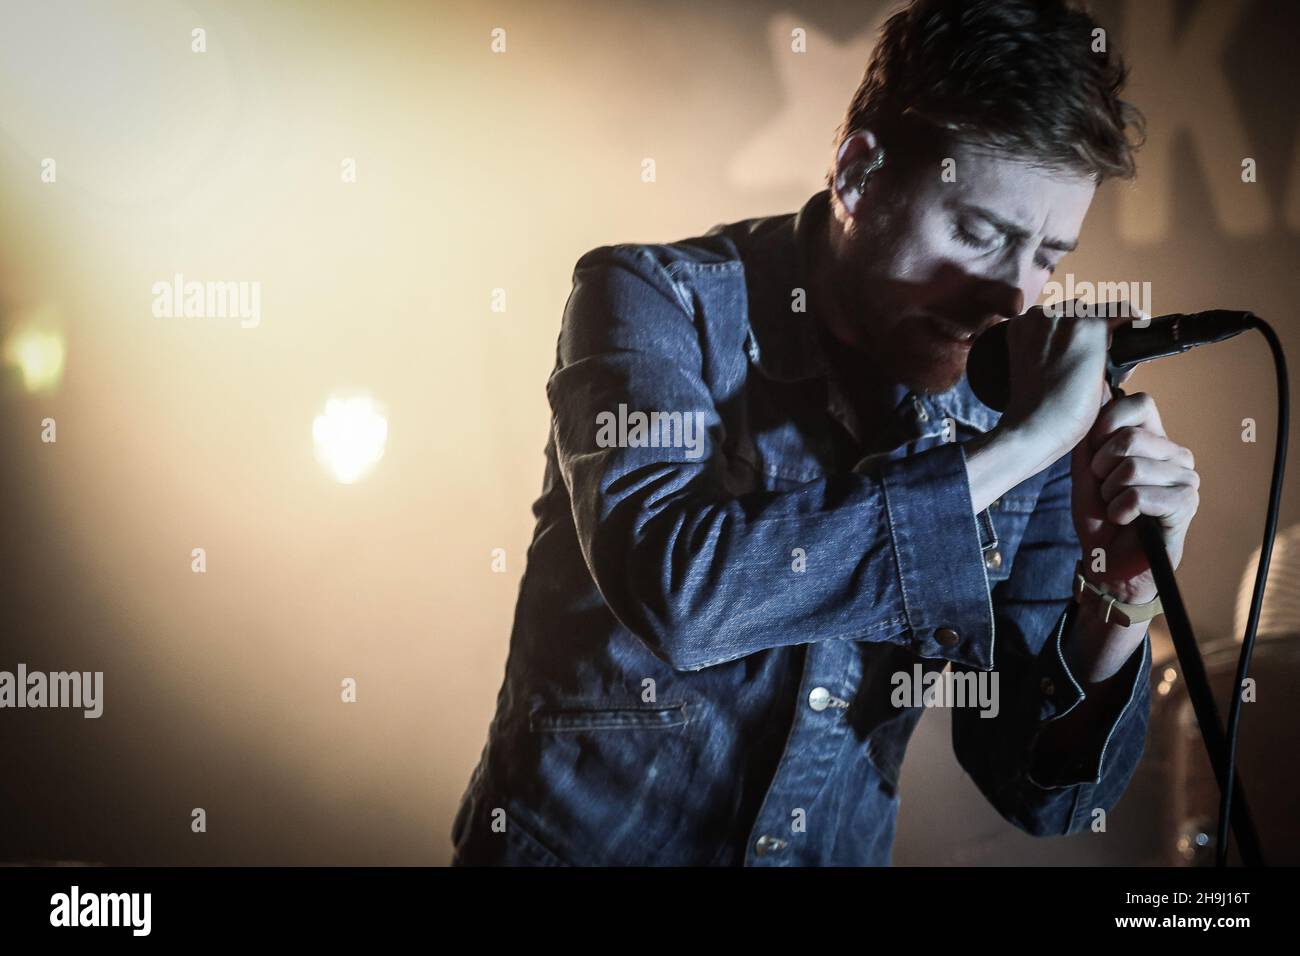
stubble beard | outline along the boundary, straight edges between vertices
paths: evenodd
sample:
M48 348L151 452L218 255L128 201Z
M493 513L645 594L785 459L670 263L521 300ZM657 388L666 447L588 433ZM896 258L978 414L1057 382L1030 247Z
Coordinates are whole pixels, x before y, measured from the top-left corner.
M889 295L890 281L871 277L871 265L895 261L896 247L877 237L890 235L887 221L881 220L872 230L858 230L847 238L835 258L829 285L840 330L835 335L883 376L920 393L930 394L948 391L960 381L965 372L966 358L959 352L948 352L930 335L923 318L906 315L907 305L900 297Z

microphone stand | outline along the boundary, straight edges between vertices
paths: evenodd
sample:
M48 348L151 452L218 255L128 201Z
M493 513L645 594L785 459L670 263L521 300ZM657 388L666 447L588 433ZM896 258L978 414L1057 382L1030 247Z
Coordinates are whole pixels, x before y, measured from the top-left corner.
M1191 624L1180 594L1158 521L1150 515L1139 515L1134 523L1140 540L1152 570L1197 722L1221 793L1228 782L1226 768L1227 740ZM1231 823L1243 862L1248 866L1264 866L1257 832L1248 807L1245 790L1238 773L1234 769L1233 780L1234 798L1231 810ZM1108 362L1107 374L1112 396L1117 398L1126 394L1116 383L1126 369L1117 367Z

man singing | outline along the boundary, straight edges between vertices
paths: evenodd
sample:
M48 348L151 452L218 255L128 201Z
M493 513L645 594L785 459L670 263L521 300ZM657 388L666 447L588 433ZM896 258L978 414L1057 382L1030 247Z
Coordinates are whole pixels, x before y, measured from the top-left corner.
M1149 395L1112 397L1103 377L1108 336L1118 321L1028 309L1078 237L1096 188L1109 177L1132 178L1142 117L1119 97L1126 72L1086 14L1064 0L916 0L890 18L842 126L827 185L793 214L740 221L676 243L605 245L578 259L547 392L553 413L544 480L495 718L452 829L456 865L873 865L890 863L904 750L924 707L896 693L902 675L952 673L996 694L952 709L954 753L986 798L1011 824L1039 837L1081 832L1119 800L1141 756L1149 711L1147 622L1158 595L1132 522L1140 513L1156 517L1175 567L1199 499L1192 453L1168 438ZM1000 416L976 399L964 374L973 336L1010 318L1011 402ZM1076 587L1076 571L1108 597Z

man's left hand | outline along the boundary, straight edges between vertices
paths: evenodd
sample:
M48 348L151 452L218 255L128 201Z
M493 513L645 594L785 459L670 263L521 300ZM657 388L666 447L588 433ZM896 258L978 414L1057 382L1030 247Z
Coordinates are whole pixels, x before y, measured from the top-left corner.
M1149 394L1140 392L1111 399L1100 410L1091 430L1072 452L1072 497L1074 524L1082 547L1085 575L1125 603L1147 603L1157 595L1155 580L1132 521L1142 513L1158 520L1171 563L1176 569L1182 557L1186 533L1199 505L1199 478L1191 451L1167 438L1154 401ZM1093 571L1093 555L1096 548L1104 549L1105 571Z

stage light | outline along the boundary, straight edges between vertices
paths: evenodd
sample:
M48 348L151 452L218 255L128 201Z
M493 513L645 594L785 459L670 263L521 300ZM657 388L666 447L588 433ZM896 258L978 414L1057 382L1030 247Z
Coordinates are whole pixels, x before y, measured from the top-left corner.
M368 474L383 455L388 431L387 420L380 405L368 395L358 395L349 397L332 397L327 400L324 412L315 418L313 424L313 439L317 459L338 482L345 484L352 484Z
M57 386L61 380L64 363L64 346L62 338L58 333L31 326L24 326L15 330L6 340L4 352L6 364L17 366L21 372L25 388L31 393L50 390Z

